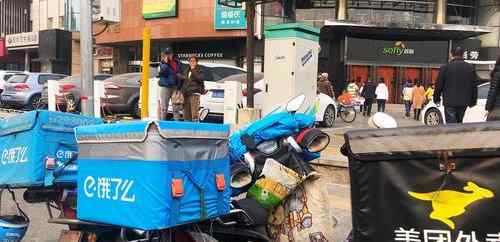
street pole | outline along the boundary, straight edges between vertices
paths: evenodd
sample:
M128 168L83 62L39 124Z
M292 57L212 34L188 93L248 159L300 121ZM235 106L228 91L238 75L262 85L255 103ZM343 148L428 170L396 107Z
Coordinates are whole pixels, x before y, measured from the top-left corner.
M255 8L256 4L255 0L248 0L246 4L246 15L247 25L246 48L247 70L247 108L254 108L254 31Z
M93 52L92 19L92 0L80 0L80 34L81 68L81 80L82 88L81 105L82 115L94 116L94 109L93 105L94 99L93 56Z
M145 119L145 118L149 117L149 87L150 65L150 45L151 31L149 27L145 27L143 30L143 50L142 54L143 58L142 63L142 70L141 91L140 95L141 101L141 119Z

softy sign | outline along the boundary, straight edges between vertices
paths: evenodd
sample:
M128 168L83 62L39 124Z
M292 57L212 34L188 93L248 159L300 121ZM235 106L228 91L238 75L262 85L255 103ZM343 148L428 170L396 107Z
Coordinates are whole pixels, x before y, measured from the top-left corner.
M406 43L400 42L402 41L397 41L394 46L395 47L387 47L382 49L383 54L388 55L400 55L398 56L405 55L413 55L415 54L415 50L410 48L407 48L405 44Z

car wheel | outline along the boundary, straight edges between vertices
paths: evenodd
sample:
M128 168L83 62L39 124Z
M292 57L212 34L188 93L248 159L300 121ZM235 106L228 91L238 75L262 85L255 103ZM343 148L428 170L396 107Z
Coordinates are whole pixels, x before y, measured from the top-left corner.
M41 101L41 96L40 94L36 94L32 96L29 101L28 104L27 108L30 110L35 110L39 108L42 104L41 105L42 99Z
M426 112L424 119L427 126L436 126L444 123L443 120L443 118L440 111L438 109L432 108Z
M324 127L333 127L335 123L336 114L335 109L335 107L331 105L328 105L326 109L324 115L323 120L321 124Z

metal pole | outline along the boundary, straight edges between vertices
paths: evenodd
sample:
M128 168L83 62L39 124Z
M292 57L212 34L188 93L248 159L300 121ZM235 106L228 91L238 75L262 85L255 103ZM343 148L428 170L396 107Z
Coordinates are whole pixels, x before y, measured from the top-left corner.
M142 57L143 55L142 66L142 72L141 91L140 95L141 101L141 118L144 119L149 117L149 88L150 66L150 45L151 31L149 27L145 27L143 30L143 50Z
M248 0L246 6L247 33L246 40L246 47L247 69L247 108L254 108L254 31L255 7L256 5L255 0Z
M94 99L93 70L93 52L92 19L92 0L80 0L80 37L81 59L81 81L82 87L81 106L82 114L91 116L94 115L94 110L93 103Z

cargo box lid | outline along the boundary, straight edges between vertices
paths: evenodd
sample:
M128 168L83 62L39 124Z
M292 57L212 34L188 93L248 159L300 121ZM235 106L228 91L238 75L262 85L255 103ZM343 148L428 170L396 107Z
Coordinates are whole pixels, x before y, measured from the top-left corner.
M37 110L9 117L4 119L0 119L0 136L8 135L33 129L39 123L41 129L56 132L73 132L75 127L86 125L101 124L102 120L92 117L67 113L42 110Z
M97 125L80 127L76 128L75 135L78 143L95 143L142 142L146 140L148 130L152 128L156 128L164 139L173 138L194 138L217 139L227 139L229 134L229 125L185 122L167 121L135 121L122 123Z
M476 151L480 151L484 154L492 152L500 152L500 122L489 122L485 123L479 123L441 126L437 127L418 127L386 129L361 130L346 132L345 137L346 143L342 149L344 154L351 156L359 160L374 161L384 159L401 159L419 157L434 157L441 154L444 151L449 151L463 155L472 154Z

